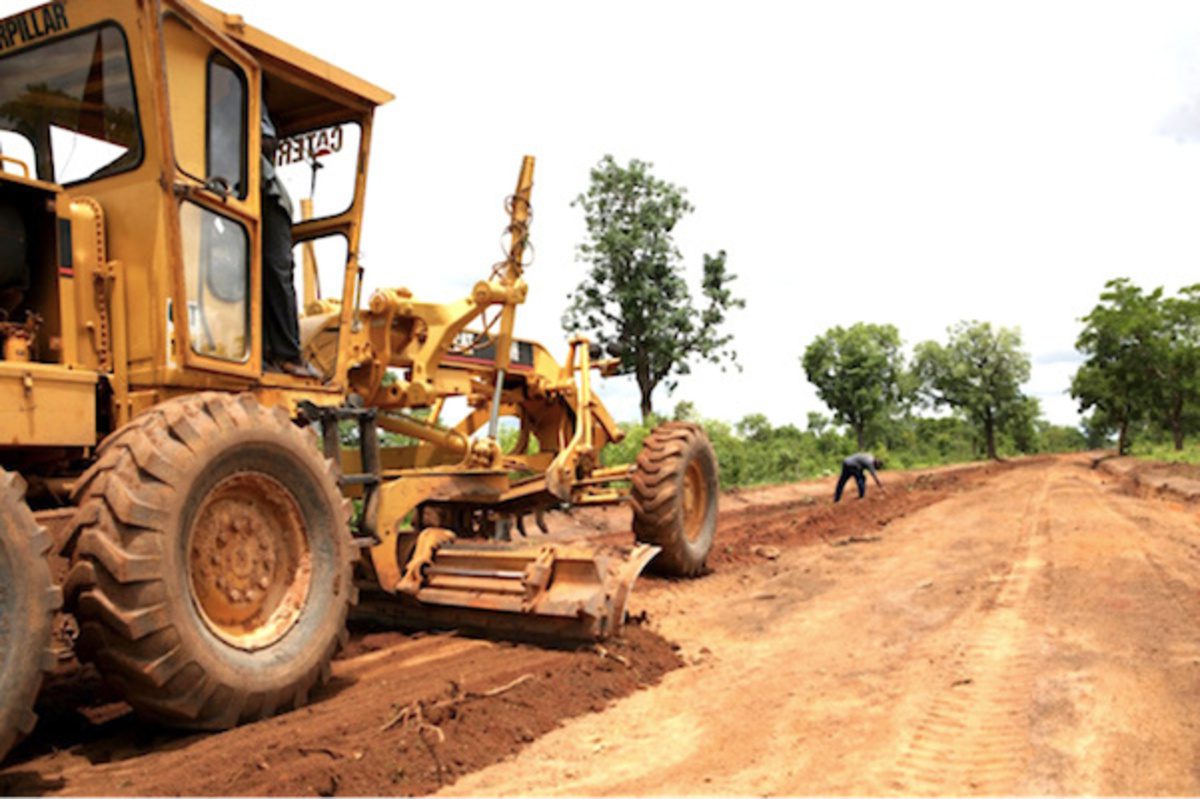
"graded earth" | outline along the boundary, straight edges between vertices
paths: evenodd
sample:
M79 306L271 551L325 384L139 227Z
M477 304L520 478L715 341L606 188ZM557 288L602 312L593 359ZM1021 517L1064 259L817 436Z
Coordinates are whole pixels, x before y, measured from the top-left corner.
M1094 456L1078 455L882 475L888 491L833 506L830 479L725 494L710 573L695 581L640 579L631 601L632 623L623 640L571 650L443 633L410 635L359 620L351 645L334 665L334 681L305 709L221 734L177 734L142 725L86 671L67 663L43 693L41 726L0 771L0 792L60 794L394 794L442 791L453 795L824 794L1194 794L1200 791L1200 726L1192 710L1200 696L1200 623L1193 609L1200 583L1200 513L1185 491L1139 488L1118 468L1095 468ZM626 513L587 511L557 523L558 535L603 531L616 541L628 535Z

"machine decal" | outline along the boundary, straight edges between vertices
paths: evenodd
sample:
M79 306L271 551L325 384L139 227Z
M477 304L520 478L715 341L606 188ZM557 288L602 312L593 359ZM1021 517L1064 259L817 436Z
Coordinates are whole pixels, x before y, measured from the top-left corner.
M56 2L18 14L0 21L0 51L23 45L52 34L68 29L69 24L63 3Z
M328 128L312 131L289 138L280 142L276 156L276 166L284 166L327 156L342 149L344 141L341 125Z

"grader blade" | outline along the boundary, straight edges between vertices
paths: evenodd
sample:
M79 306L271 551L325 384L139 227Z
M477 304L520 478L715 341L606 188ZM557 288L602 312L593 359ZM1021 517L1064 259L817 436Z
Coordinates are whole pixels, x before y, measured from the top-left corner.
M630 547L560 543L533 545L454 540L436 547L423 561L412 562L399 590L420 605L418 612L431 622L581 639L600 639L616 633L624 623L627 601L634 582L659 549L646 543Z

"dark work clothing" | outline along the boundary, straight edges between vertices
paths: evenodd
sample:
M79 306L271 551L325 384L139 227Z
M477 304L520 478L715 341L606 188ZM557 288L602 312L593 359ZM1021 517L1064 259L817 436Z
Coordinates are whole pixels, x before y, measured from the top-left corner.
M273 160L278 138L277 129L270 118L265 101L261 105L262 152L260 162L261 170L262 293L261 298L265 362L280 364L302 364L297 301L294 282L294 264L291 225L294 208L290 197L276 171Z
M287 208L275 198L270 197L264 187L262 209L262 301L265 356L267 361L297 362L301 361L297 305L294 283L294 266L291 229L291 215Z
M859 498L863 498L865 494L866 481L864 473L861 469L855 469L843 462L842 472L835 490L835 503L840 501L845 485L852 476L855 480L857 485Z
M875 459L870 453L857 453L843 460L841 474L835 490L834 503L839 502L846 484L851 477L855 479L860 500L865 496L866 485L865 472L869 471L878 484L878 476L875 470Z

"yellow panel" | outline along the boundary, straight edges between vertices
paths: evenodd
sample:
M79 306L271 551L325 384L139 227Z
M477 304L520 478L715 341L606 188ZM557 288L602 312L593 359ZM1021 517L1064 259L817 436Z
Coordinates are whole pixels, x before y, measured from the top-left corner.
M59 366L31 363L24 364L0 363L0 446L93 446L96 442L96 393L97 373L83 370L72 370Z
M163 32L166 43L167 65L167 80L169 93L170 111L176 158L181 169L202 178L206 175L205 152L205 122L207 90L207 63L213 49L207 42L190 30L175 16L167 14L163 22Z

